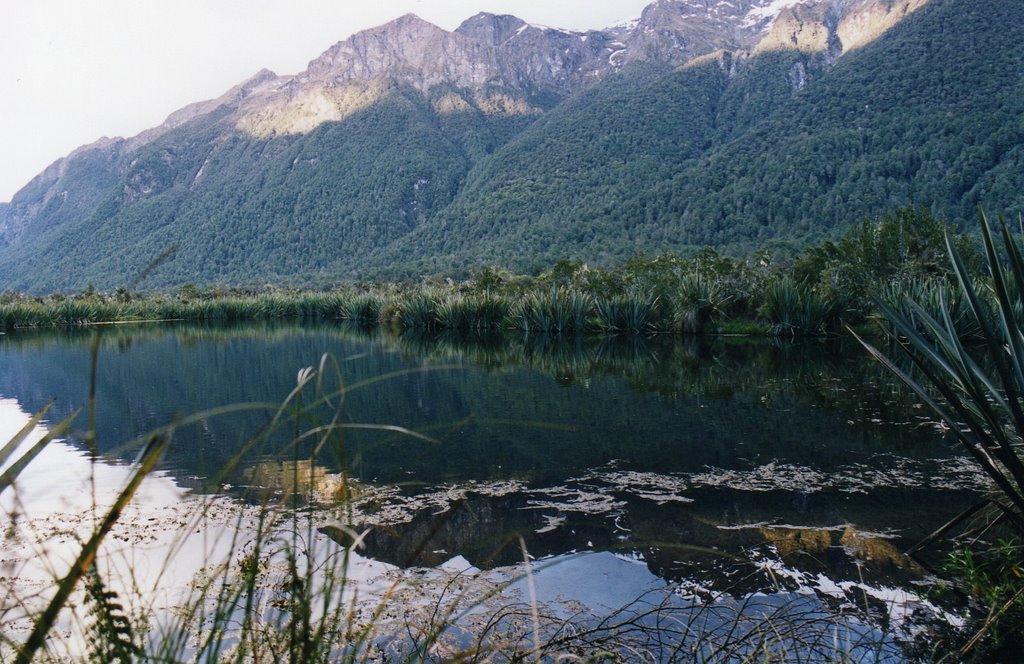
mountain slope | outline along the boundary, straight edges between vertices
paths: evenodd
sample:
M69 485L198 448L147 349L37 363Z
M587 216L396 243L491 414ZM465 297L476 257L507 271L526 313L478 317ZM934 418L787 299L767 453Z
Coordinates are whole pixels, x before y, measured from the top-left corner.
M715 108L727 84L727 75L716 62L674 73L661 67L635 66L558 107L475 168L452 205L439 216L424 223L382 257L385 264L399 263L417 247L428 257L439 254L456 267L465 267L490 256L525 267L538 267L558 256L594 248L601 252L613 252L643 216L623 217L617 211L629 205L643 213L643 194L652 182L671 178L687 160L700 156L713 139ZM426 261L418 269L434 268L439 264Z
M1024 69L1014 44L1024 38L1024 12L997 0L940 0L914 14L880 38L845 56L830 69L827 51L769 50L753 54L737 72L729 59L693 64L660 77L634 80L628 95L637 105L624 104L615 94L627 89L611 80L554 112L479 166L453 205L433 224L426 224L396 246L384 262L398 262L418 245L445 258L413 264L419 269L492 259L524 268L568 254L592 260L610 252L619 259L639 250L712 246L750 249L772 241L804 243L835 235L851 223L901 205L926 205L953 221L970 222L980 204L996 214L1024 208L1024 170L1019 168L1024 142ZM635 141L625 159L611 146ZM601 130L632 122L644 131ZM673 148L658 152L651 140Z
M532 270L565 256L606 263L636 253L710 245L740 251L768 242L798 245L836 234L851 223L899 205L926 205L957 222L971 219L978 202L995 212L1019 210L1024 203L1024 73L1017 45L1024 40L1024 11L998 0L657 0L632 27L582 33L531 26L514 17L478 14L450 33L410 15L337 43L293 77L262 71L217 99L183 108L162 125L131 139L103 139L55 163L0 209L0 277L7 288L41 291L104 287L174 287L188 282L311 284L346 278L464 271L484 261Z
M328 271L397 238L450 201L476 155L486 152L518 119L491 118L474 112L437 116L419 93L397 86L383 94L373 106L336 123L325 123L308 134L253 138L238 134L224 135L223 116L194 119L133 154L125 180L135 185L109 204L117 212L64 227L21 246L23 263L7 272L44 290L81 287L82 266L88 266L89 278L102 283L128 284L156 258L173 247L174 253L159 269L160 282L181 284L192 281L253 282L253 277L274 282L295 274L307 278ZM36 275L30 266L43 262L55 268Z
M989 172L1006 169L1002 162L1024 143L1024 72L1017 46L1024 37L1024 13L1012 3L990 0L971 2L937 1L894 28L887 35L842 59L825 78L804 90L755 128L651 192L654 197L669 197L661 215L654 219L698 244L717 244L829 233L860 217L871 216L897 205L928 205L938 214L954 220L972 220L980 203L996 213L1022 209L1024 171L1016 171L1016 195L997 195L986 183Z

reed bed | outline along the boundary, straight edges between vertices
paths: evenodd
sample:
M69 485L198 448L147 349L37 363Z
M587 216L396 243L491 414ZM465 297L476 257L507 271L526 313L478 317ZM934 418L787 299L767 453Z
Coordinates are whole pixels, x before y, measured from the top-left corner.
M626 295L597 300L594 303L594 327L608 334L642 334L657 331L663 319L663 313L657 297L638 295L630 296Z
M725 307L733 298L719 282L699 272L682 274L676 293L675 322L678 330L685 334L701 334L715 315L720 315Z
M697 335L718 331L781 336L825 336L837 334L846 322L865 318L864 311L850 311L843 297L822 286L799 282L785 274L762 275L740 287L735 274L713 275L699 267L652 276L648 271L666 269L656 258L642 275L601 274L582 268L575 274L516 279L483 288L475 281L412 285L383 284L358 286L323 292L272 290L257 292L185 289L176 294L135 295L126 291L35 297L10 293L0 293L0 332L21 328L70 327L137 321L249 321L283 319L350 321L363 326L385 325L407 330L452 331L512 329L529 334L620 334L635 335L670 334ZM894 304L908 295L914 300L930 301L929 310L938 311L938 289L945 281L937 279L930 281L892 281L880 299ZM969 325L961 300L955 300L958 319ZM1016 313L1024 318L1024 307Z
M22 297L0 304L0 329L80 326L117 322L186 320L199 321L251 321L284 318L299 318L349 320L364 323L377 323L384 302L383 298L371 294L274 292L254 295L233 295L196 299L154 295L123 301L101 295L88 297L65 298L61 297L41 298Z
M503 328L510 311L507 302L502 298L485 295L471 295L451 294L438 300L435 305L436 325L441 329L459 331L474 330L491 330Z

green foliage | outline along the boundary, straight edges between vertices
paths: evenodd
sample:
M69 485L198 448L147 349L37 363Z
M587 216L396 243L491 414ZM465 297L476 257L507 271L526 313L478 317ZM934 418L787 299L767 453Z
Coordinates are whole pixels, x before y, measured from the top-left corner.
M439 328L450 330L492 330L502 327L509 312L508 304L503 298L487 296L453 294L440 299L436 304L436 317Z
M952 241L947 243L948 253L966 308L956 318L942 288L938 292L938 316L933 316L925 306L907 298L901 310L880 304L902 348L918 372L910 374L875 348L865 343L865 347L908 385L938 416L994 484L994 493L988 501L995 513L972 538L976 541L1001 523L1019 539L1024 532L1024 464L1019 443L1024 435L1024 412L1021 405L1024 392L1024 328L1016 316L1024 283L1024 255L1004 222L996 230L1002 242L999 247L987 217L981 214L981 228L987 262L992 275L990 286L973 278ZM967 546L953 561L969 580L975 594L987 600L988 617L959 655L972 649L1008 615L1020 615L1024 585L1019 574L1021 549L1017 545L984 551L982 557L997 560L995 572ZM967 348L959 331L966 323L980 330L978 347ZM991 288L992 305L988 305L980 286ZM1016 573L1007 575L1006 556ZM965 520L975 508L950 523Z
M708 248L687 257L672 252L651 256L639 252L611 269L594 268L579 260L561 259L533 278L493 267L480 268L467 282L438 277L424 281L374 284L360 282L322 291L182 286L175 295L139 294L122 287L110 294L91 290L71 296L32 297L7 291L0 296L0 330L21 327L77 326L116 321L177 320L212 320L231 321L288 318L346 320L362 325L393 324L405 330L493 330L501 328L572 333L593 332L643 334L668 331L698 335L709 329L748 330L756 334L819 335L835 333L843 322L856 324L875 314L875 299L915 316L901 304L909 297L937 317L947 301L952 305L953 318L963 338L979 336L981 330L969 314L966 301L949 288L956 275L938 259L936 245L955 230L925 210L901 209L854 227L839 242L827 242L804 251L791 263L774 260L767 249L760 249L739 260ZM981 258L971 237L950 234L971 275L980 272ZM1024 321L1024 305L1016 304L1013 315Z
M554 289L548 292L528 294L513 307L511 314L512 325L526 333L574 333L586 330L588 320L591 316L592 304L589 298L581 292L565 289Z
M699 272L684 274L680 280L676 313L676 324L684 333L693 334L701 334L714 313L723 311L724 306L730 301L731 296L725 293L721 282Z
M438 305L438 297L427 293L416 293L399 304L397 319L400 326L405 329L420 329L432 330L437 328L439 324L437 311Z
M625 295L599 299L595 301L594 312L595 328L607 334L627 333L638 334L658 329L659 321L658 298L653 296L638 295Z
M381 301L376 297L372 295L361 295L350 298L348 301L342 303L337 307L338 317L360 324L372 324L378 322L382 306Z
M953 226L938 219L927 209L898 208L876 221L866 220L851 228L838 243L827 242L807 250L794 263L792 270L795 279L844 300L853 310L870 311L869 303L887 289L901 289L917 282L943 280L952 283L955 278L946 258L946 236L952 237L971 274L980 273L981 256L972 239L964 235L957 235Z
M944 280L895 282L883 289L877 296L880 301L915 325L919 331L924 332L927 324L917 313L921 309L932 319L939 320L948 314L953 327L962 341L975 342L984 339L984 329L979 320L973 314L970 303L961 290L952 287ZM980 306L987 306L983 300Z
M981 630L961 650L961 654L974 650L975 658L987 661L1008 661L1016 657L1024 640L1024 546L1016 539L1004 540L976 551L969 548L960 549L952 554L946 567L946 572L958 580L970 595L984 607L986 612Z
M775 334L796 336L824 334L835 330L841 310L841 302L836 298L820 294L787 278L783 278L768 287L765 297L764 314L773 328Z

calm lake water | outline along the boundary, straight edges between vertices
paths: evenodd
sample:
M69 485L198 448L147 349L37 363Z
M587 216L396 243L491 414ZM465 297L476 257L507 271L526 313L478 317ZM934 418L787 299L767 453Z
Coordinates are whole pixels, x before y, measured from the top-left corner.
M437 566L457 556L484 570L521 562L520 536L536 559L599 551L645 566L648 575L697 595L726 590L738 596L775 589L810 590L835 605L875 606L883 623L923 612L935 617L945 611L925 595L926 571L899 553L976 500L985 483L915 400L853 343L792 343L755 340L593 339L395 335L335 325L249 324L240 326L115 326L62 333L28 332L0 336L0 395L31 414L53 399L52 423L87 405L94 349L96 361L96 448L111 464L131 459L136 451L126 441L184 415L227 404L281 401L295 386L297 372L329 355L348 391L341 409L346 423L401 426L428 436L429 441L385 430L347 429L309 463L309 446L295 449L284 434L255 449L246 442L270 419L265 411L217 415L178 429L162 465L167 477L195 493L221 493L245 501L294 488L296 466L313 486L344 471L358 483L353 520L377 526L367 538L366 557L400 566ZM321 493L317 508L328 514L335 509ZM68 441L87 450L81 430Z

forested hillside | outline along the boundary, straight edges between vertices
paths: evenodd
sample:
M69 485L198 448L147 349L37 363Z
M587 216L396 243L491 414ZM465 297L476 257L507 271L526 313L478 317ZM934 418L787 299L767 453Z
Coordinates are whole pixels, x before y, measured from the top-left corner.
M905 20L884 37L842 58L832 69L796 92L787 86L787 77L799 63L809 72L822 71L820 62L792 50L758 55L733 77L725 76L726 62L714 61L663 74L631 78L631 89L613 79L558 109L482 164L438 223L421 226L388 257L396 261L422 242L458 265L475 263L487 255L524 269L568 254L592 260L611 255L621 258L633 252L710 246L743 251L774 242L801 246L835 236L854 222L902 205L928 206L938 215L961 224L974 221L979 204L991 212L1014 214L1024 208L1024 68L1017 44L1024 38L1024 11L1008 2L937 2Z
M362 71L343 58L352 49L342 41L297 77L280 77L265 71L221 98L184 110L147 135L104 141L80 149L42 174L0 209L0 278L5 288L39 292L97 287L167 288L189 283L322 285L333 280L465 273L484 263L530 271L567 257L605 265L640 251L691 250L708 245L733 253L758 247L797 248L838 235L855 223L903 205L924 206L956 224L970 223L977 207L1014 215L1024 206L1024 13L1016 2L1001 0L932 0L871 40L843 52L829 13L787 9L757 47L706 52L683 65L628 55L645 33L635 32L625 45L604 33L574 34L528 27L512 18L479 15L451 34L407 16L372 33L375 45L416 38L432 40L415 56L429 76L401 62L371 81L341 80L336 71ZM431 53L486 54L482 63L433 62ZM493 64L503 73L482 81L465 77ZM562 60L544 65L529 53L558 51ZM807 16L823 18L814 39L805 38ZM576 58L589 69L557 77ZM691 13L696 11L691 0L674 0ZM579 90L581 76L595 81ZM521 65L500 59L523 56Z

